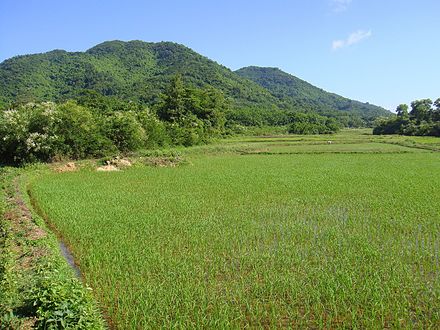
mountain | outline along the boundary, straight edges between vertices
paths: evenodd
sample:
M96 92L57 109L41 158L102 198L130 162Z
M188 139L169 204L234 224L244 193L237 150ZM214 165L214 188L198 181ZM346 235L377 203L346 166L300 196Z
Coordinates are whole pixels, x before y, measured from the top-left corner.
M140 41L109 41L100 44L84 52L67 52L63 50L56 50L45 53L13 57L0 63L0 106L13 102L46 101L59 101L76 97L84 90L93 90L106 96L113 96L123 100L130 100L149 105L155 104L159 96L177 72L183 75L185 83L198 87L210 86L222 91L228 100L234 112L246 111L246 116L261 114L279 113L285 110L292 111L317 111L335 116L348 115L365 119L388 113L384 109L354 101L324 91L277 69L250 67L241 69L235 72L205 57L182 45L170 42L151 43Z
M94 90L104 95L116 96L124 99L140 101L144 103L154 103L159 94L170 81L173 75L181 72L186 82L198 87L209 85L221 90L232 99L235 106L258 106L271 107L280 102L259 85L237 75L228 69L182 45L169 42L150 43L139 41L124 42L120 41L109 41L98 45L84 52L69 52L57 50L41 54L18 56L0 63L0 101L6 102L17 101L30 101L57 100L74 97L79 90L86 89Z
M338 111L358 115L363 118L368 120L381 116L389 116L390 112L380 107L368 103L364 103L346 98L339 95L327 92L307 82L285 72L277 68L250 66L234 71L239 75L252 81L263 87L283 103L285 107L301 108L326 114Z

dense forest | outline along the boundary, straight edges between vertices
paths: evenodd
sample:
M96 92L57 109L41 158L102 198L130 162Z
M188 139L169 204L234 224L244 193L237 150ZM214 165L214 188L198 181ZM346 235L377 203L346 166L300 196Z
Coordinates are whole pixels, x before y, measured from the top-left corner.
M287 109L300 109L307 112L316 113L334 118L342 125L348 127L369 126L377 117L391 114L378 107L367 103L351 100L335 94L327 92L310 84L277 68L269 68L250 66L236 71L237 74L258 84L268 90L271 94L282 102L281 107Z
M411 104L411 110L409 111L408 105L404 104L399 105L396 110L397 116L389 118L382 118L378 119L376 125L373 130L373 134L395 134L421 136L440 136L440 97L434 102L430 99L415 100Z

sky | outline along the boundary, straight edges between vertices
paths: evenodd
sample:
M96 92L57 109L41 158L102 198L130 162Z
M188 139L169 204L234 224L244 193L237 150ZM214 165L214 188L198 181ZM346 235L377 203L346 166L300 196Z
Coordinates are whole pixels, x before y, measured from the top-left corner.
M233 70L250 65L277 67L328 91L350 98L378 105L393 110L401 103L409 103L415 99L430 98L434 100L440 97L440 0L226 0L220 1L198 0L70 0L0 0L0 61L18 55L37 53L58 49L70 51L84 51L103 41L116 40L172 41L183 44L211 59Z

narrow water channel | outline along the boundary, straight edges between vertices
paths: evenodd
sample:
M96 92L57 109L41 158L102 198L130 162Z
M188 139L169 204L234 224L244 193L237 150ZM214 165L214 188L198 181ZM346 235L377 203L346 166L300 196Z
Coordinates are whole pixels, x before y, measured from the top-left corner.
M73 255L70 252L65 244L61 241L59 243L59 247L63 256L66 260L71 268L72 268L77 278L82 279L82 275L80 270L77 266L74 261Z

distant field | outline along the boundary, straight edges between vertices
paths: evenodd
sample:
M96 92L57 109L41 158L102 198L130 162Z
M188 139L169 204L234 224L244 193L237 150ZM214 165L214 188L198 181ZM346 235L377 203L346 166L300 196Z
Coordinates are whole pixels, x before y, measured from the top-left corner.
M117 329L178 328L322 328L440 328L440 153L432 151L440 145L437 139L374 137L363 131L346 131L336 136L297 137L238 138L181 152L189 163L176 167L137 166L121 172L95 172L87 169L78 172L48 174L33 182L30 188L33 197L72 250L86 280L94 289L94 293Z
M317 143L309 144L305 142L301 143L285 143L287 142L279 143L274 142L270 143L261 143L258 149L252 151L252 153L260 153L275 154L277 153L284 154L317 153L380 153L385 154L383 153L427 152L427 150L419 149L414 149L407 147L398 145L379 143L334 143L330 144L326 143Z

